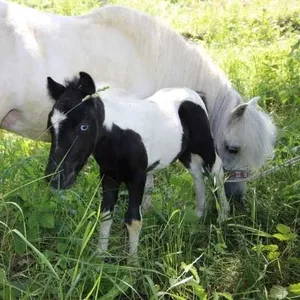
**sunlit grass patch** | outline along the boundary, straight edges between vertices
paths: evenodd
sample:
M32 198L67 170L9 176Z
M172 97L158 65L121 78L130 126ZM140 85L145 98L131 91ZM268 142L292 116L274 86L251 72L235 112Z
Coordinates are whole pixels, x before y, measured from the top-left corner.
M152 209L143 215L143 227L141 235L139 266L128 266L126 262L128 247L127 233L123 220L126 204L127 192L122 190L115 213L109 249L109 259L95 256L98 233L100 196L97 192L99 184L98 167L92 158L71 190L53 192L44 180L44 170L47 162L49 145L24 139L12 134L0 133L0 298L9 299L270 299L270 295L285 295L286 299L299 296L300 270L300 166L284 167L275 173L249 183L244 207L239 204L234 204L228 221L222 226L217 225L212 194L207 189L208 207L206 218L199 222L194 213L195 199L191 176L178 164L156 174ZM205 46L213 57L228 75L237 89L247 98L260 94L262 107L271 112L278 126L278 139L274 158L265 168L281 164L286 160L300 154L299 81L299 3L295 1L151 1L116 1L112 2L131 6L159 17L190 39ZM82 14L99 5L99 1L67 0L37 1L31 0L17 2L47 11L68 15Z

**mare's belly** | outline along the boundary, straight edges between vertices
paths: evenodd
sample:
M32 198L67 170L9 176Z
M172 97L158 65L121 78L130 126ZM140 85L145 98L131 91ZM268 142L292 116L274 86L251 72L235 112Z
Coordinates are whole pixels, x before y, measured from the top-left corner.
M47 117L47 113L43 114L33 114L36 112L33 110L29 110L25 112L13 109L9 112L2 121L1 126L5 130L16 133L19 135L35 140L39 140L49 142L50 140L50 133L46 129Z

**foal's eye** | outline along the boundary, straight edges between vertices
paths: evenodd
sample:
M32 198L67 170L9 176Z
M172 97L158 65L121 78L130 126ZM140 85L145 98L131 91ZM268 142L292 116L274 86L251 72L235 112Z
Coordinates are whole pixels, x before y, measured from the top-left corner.
M237 154L239 150L239 148L234 146L230 146L226 145L226 149L228 153L229 152L231 154Z
M87 131L89 127L90 126L86 124L82 124L84 125L81 125L80 130L83 131Z

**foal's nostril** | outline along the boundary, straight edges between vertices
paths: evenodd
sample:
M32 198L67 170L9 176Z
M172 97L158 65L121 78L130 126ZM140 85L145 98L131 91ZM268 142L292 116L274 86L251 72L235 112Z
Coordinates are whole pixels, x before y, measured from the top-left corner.
M50 181L51 185L56 187L59 188L60 188L63 182L64 182L65 176L63 172L61 171L58 172L51 177Z

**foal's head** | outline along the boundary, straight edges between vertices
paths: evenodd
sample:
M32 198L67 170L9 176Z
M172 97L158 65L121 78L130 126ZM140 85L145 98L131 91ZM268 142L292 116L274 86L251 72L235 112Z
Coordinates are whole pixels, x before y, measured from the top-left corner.
M79 172L83 167L94 148L99 134L99 124L103 124L104 114L102 103L97 99L92 98L82 102L83 98L96 92L95 84L90 76L84 72L80 72L79 78L75 78L63 85L54 81L52 78L48 77L48 91L50 96L54 101L54 105L48 116L48 127L51 133L51 147L48 164L46 168L46 175L55 174L48 178L52 187L60 189L68 188L75 180Z

